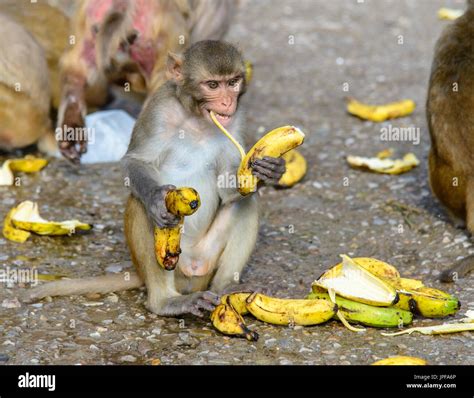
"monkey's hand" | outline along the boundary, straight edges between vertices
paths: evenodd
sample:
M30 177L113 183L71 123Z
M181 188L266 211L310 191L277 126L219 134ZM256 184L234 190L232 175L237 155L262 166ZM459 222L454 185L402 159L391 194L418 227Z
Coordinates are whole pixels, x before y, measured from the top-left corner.
M210 291L202 291L167 299L164 305L162 305L155 309L149 305L151 311L163 316L174 316L188 314L192 314L198 317L204 317L204 311L208 311L210 312L214 311L215 307L220 304L220 297L216 294Z
M85 123L80 103L74 99L70 100L68 97L63 117L59 117L59 129L61 129L61 134L57 138L60 151L65 158L75 164L79 164L81 156L87 151L87 135L85 129Z
M165 200L167 193L171 190L176 189L176 187L172 185L165 185L156 188L152 190L149 196L146 200L145 206L147 209L149 216L156 225L160 228L172 228L178 225L180 221L180 217L173 214L168 211Z
M264 158L255 160L252 165L252 172L254 176L255 176L267 184L273 185L277 185L280 179L286 170L286 161L282 158L264 157Z

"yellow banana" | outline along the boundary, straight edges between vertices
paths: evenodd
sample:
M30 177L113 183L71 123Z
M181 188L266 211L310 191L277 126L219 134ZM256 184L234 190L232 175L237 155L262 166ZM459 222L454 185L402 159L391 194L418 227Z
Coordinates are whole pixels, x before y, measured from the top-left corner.
M260 139L245 156L241 163L237 174L239 185L239 192L244 196L256 191L258 180L252 173L252 164L256 159L260 159L266 156L273 157L279 157L303 143L305 135L302 131L295 127L291 126L285 126L273 130Z
M154 232L155 246L155 255L160 266L167 270L174 270L178 262L181 251L180 246L181 231L184 220L184 216L188 216L194 214L200 206L200 201L199 194L192 188L185 187L169 191L166 196L165 201L168 211L182 218L178 225L172 228L155 228Z
M38 172L44 168L48 164L48 160L40 158L35 157L28 154L25 158L17 159L10 159L10 169L14 172L20 172L31 173Z
M58 235L70 235L79 230L89 230L93 227L89 224L83 223L77 220L68 220L60 222L48 221L40 216L37 203L29 201L24 201L15 208L11 210L10 214L11 225L18 230L33 232L39 235L57 236ZM22 234L22 237L26 237L26 234ZM12 240L15 240L14 235ZM7 231L8 236L9 231Z
M4 221L3 228L3 236L7 239L14 242L23 243L29 238L31 234L30 232L21 230L14 227L12 223L12 215L16 213L17 208L14 208L9 211Z
M227 295L223 302L215 308L211 315L211 320L215 328L226 335L231 335L243 337L250 341L257 341L259 337L257 333L249 330L245 324L242 317L231 304L229 295Z
M411 100L404 100L383 105L370 105L364 104L352 98L349 98L347 107L347 111L351 114L356 116L362 119L377 122L382 122L386 120L410 115L416 109L416 104Z
M282 157L286 162L286 171L280 179L278 183L279 186L287 188L291 187L297 183L305 176L307 169L307 164L306 160L303 155L295 149L284 154Z
M464 14L464 10L460 9L455 9L447 8L443 7L438 10L438 18L441 20L455 20Z
M392 357L380 360L373 363L371 364L374 365L418 365L422 366L423 365L427 365L426 361L420 358L405 356L394 356L396 357Z
M228 299L229 302L232 306L240 315L244 315L248 314L248 311L246 302L247 298L252 294L249 292L237 292L239 293L235 293L224 295L221 299L221 303L226 304Z
M260 320L271 324L282 325L316 325L327 321L333 317L337 310L337 305L325 300L287 299L282 299L270 297L258 293L254 293L247 298L247 309L254 317Z

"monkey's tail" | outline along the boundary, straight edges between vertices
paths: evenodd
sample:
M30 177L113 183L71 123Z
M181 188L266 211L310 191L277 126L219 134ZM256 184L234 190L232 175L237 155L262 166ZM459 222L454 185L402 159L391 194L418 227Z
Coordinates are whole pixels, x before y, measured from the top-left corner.
M34 302L48 296L62 296L79 295L97 293L101 294L137 288L142 286L143 282L136 272L132 272L117 274L109 274L102 276L79 279L62 280L48 283L47 284L24 291L20 296L20 300L26 303Z
M459 279L466 277L474 268L474 255L471 255L457 262L454 266L447 270L441 273L440 277L440 281L446 283L450 283L454 282Z

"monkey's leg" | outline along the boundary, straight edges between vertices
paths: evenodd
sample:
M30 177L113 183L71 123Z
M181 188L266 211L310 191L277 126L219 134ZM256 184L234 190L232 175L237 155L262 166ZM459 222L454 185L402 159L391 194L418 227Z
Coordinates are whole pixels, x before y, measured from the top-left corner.
M147 287L147 308L152 312L164 316L174 316L189 313L202 317L202 310L212 311L219 302L219 296L209 291L198 292L187 295L181 295L175 288L175 273L165 270L158 264L155 256L153 226L146 214L145 208L139 200L131 196L128 202L125 217L125 233L132 260Z
M238 217L234 217L234 223L228 236L226 245L218 261L218 269L211 285L211 290L220 293L240 290L244 290L258 288L258 286L243 285L235 286L239 284L242 271L248 261L256 243L258 232L258 206L257 199L254 195L250 197L242 199L234 204Z

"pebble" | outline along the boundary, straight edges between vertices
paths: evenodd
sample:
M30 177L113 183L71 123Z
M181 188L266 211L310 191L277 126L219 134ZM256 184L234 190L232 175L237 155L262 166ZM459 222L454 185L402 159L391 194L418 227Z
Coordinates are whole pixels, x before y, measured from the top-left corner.
M100 338L101 336L102 335L98 332L92 332L94 333L90 333L89 336L93 338Z
M114 294L110 294L110 295L106 297L105 301L109 302L110 303L117 303L119 301L119 297L118 296Z
M160 335L162 331L162 329L160 328L156 328L152 329L151 333L155 335Z
M2 363L8 362L9 358L10 357L6 354L2 353L0 353L0 363L4 362Z
M20 308L21 306L21 304L17 298L16 297L12 299L7 299L3 300L2 305L2 307L7 308Z
M137 358L132 355L127 355L120 357L120 361L122 362L133 363L137 361Z

